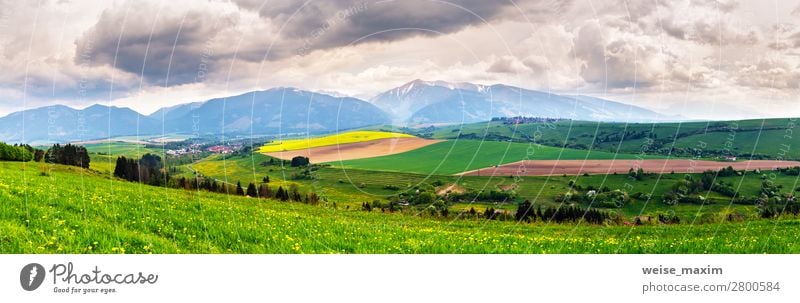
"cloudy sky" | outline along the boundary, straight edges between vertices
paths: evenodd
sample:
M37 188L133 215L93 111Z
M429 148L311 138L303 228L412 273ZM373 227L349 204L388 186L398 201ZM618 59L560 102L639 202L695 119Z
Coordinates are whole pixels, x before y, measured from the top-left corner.
M339 1L259 0L71 1L67 0L25 1L0 0L0 114L58 103L80 108L96 103L129 107L147 114L163 106L282 86L367 98L415 79L461 81L485 84L503 83L527 88L569 94L585 94L616 100L691 118L730 118L800 116L800 5L799 1L668 0L542 0L489 1L483 0L395 0Z

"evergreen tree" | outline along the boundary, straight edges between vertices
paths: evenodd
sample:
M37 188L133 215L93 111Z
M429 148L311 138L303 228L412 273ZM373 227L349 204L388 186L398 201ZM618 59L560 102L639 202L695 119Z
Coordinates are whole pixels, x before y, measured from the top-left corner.
M299 192L299 189L297 185L296 184L292 184L290 187L290 189L288 195L288 199L292 200L293 201L300 201L302 200L302 196Z
M237 182L236 191L236 195L240 195L241 196L245 194L240 182Z
M45 152L45 151L37 149L34 152L34 161L37 162L41 162L44 160Z
M530 217L534 214L533 213L532 205L529 200L525 200L524 202L519 204L515 215L516 220L522 222L522 221L529 222L531 221Z
M272 198L272 193L268 185L264 184L263 184L259 186L259 189L258 194L259 192L259 197L264 198Z
M288 194L280 185L276 193L276 198L282 201L287 201L289 198Z
M128 180L126 172L127 160L124 156L121 156L117 158L113 175L116 177Z
M490 207L490 208L485 209L484 213L484 217L487 219L494 219L495 217L495 209L494 209Z
M258 197L258 193L254 184L253 183L249 183L246 194L251 197Z

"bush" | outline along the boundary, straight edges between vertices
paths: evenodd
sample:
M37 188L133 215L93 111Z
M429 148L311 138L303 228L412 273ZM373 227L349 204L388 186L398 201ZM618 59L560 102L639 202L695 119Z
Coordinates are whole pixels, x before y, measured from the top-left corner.
M600 207L611 208L620 208L627 204L631 200L627 192L620 190L613 190L615 191L603 192L596 195L595 201Z
M291 159L291 167L309 166L310 161L308 157L298 156Z
M0 143L0 160L5 161L16 161L27 162L33 160L34 156L31 147L30 149L23 146L18 146L16 145L12 146L4 143Z

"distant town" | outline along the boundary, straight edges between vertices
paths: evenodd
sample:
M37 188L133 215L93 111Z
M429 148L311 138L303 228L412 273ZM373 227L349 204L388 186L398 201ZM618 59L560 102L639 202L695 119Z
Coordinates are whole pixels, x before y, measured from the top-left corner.
M516 124L537 123L551 123L561 121L568 121L572 119L553 118L545 117L535 117L517 116L515 117L495 117L490 120L494 122L499 121L504 123L502 124Z
M170 156L195 155L200 154L204 151L202 144L194 143L186 147L174 149L168 149L165 153ZM242 149L243 145L240 143L234 143L232 144L226 144L216 145L205 148L205 152L206 151L217 154L229 154Z

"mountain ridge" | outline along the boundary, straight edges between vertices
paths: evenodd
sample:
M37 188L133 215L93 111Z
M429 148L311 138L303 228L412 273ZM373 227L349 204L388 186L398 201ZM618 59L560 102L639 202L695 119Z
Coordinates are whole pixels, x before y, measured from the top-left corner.
M0 119L0 140L11 142L65 142L96 139L130 135L152 135L170 133L206 135L231 134L255 134L262 135L296 133L321 133L391 123L398 125L437 123L465 123L481 121L501 116L532 116L597 121L644 122L667 121L675 118L629 104L584 95L561 95L502 84L485 85L465 82L429 81L417 79L376 95L368 101L336 94L310 91L292 87L278 87L196 102L190 102L161 108L148 115L141 114L130 108L96 104L80 109L58 104L11 113ZM42 121L47 121L47 125L42 129Z
M377 95L369 100L375 105L394 116L394 124L444 123L466 123L489 119L499 116L535 116L581 120L626 122L667 121L681 119L677 117L664 115L648 109L633 105L594 97L579 95L565 95L528 89L504 84L483 85L464 82L428 81L416 79Z
M62 143L131 135L156 135L169 133L207 135L230 134L249 134L270 135L282 133L319 133L384 124L390 121L385 113L366 101L348 97L335 97L294 88L274 88L266 90L253 91L233 96L211 99L201 102L193 102L162 108L149 115L143 115L129 108L93 104L81 110L63 105L53 105L16 112L0 118L0 141L35 144ZM48 124L41 128L42 121Z

